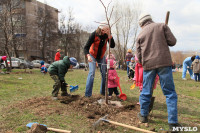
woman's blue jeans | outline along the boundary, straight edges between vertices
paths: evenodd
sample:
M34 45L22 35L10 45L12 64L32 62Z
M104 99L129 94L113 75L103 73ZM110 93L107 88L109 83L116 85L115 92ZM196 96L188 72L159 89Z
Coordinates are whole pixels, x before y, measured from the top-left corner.
M140 105L140 112L142 116L148 116L149 112L149 107L152 95L152 91L151 90L157 73L159 75L160 83L163 93L166 97L166 101L168 114L168 123L178 123L177 112L177 95L175 89L172 72L172 67L161 67L163 68L159 68L151 70L147 70L143 72L143 88L141 93L140 94L140 99L139 97Z
M86 87L85 96L88 97L92 96L92 92L94 79L95 75L96 63L97 62L100 69L101 75L101 79L102 77L101 83L100 94L105 95L105 90L106 74L106 61L105 56L101 59L96 59L91 55L90 55L92 59L92 62L89 62L89 73L87 78Z

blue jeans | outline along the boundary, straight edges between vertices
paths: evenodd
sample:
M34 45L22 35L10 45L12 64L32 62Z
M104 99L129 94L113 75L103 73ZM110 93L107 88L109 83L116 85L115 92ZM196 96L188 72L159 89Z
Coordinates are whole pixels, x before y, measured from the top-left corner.
M173 83L172 67L161 67L163 68L159 68L151 70L147 70L143 72L143 88L141 93L140 94L140 99L139 97L140 105L140 112L142 116L148 116L149 112L149 107L152 95L152 91L151 91L154 80L157 74L159 75L160 83L163 93L166 97L166 101L168 114L168 123L178 123L177 112L177 95L175 90L174 81Z
M200 74L198 73L194 73L195 82L196 81L200 81Z
M126 61L127 67L127 75L129 75L129 66L128 68L130 61Z
M97 62L100 69L101 75L102 81L101 79L101 84L100 93L103 95L105 95L105 89L106 73L106 63L105 56L101 59L97 59L99 60L95 59L92 55L90 55L92 59L92 62L89 62L89 73L87 78L86 87L85 96L88 97L92 96L92 92L94 79L95 75L96 63Z
M183 67L182 78L185 78L186 77L186 73L188 69L191 79L192 78L193 78L192 74L193 76L193 72L192 69L186 67L188 67L188 65L185 63L183 63ZM191 66L189 66L189 67L190 67Z

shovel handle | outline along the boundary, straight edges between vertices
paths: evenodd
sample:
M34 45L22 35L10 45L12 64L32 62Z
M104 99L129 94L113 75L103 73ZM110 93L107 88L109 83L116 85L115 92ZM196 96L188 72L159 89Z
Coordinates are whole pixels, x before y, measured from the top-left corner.
M121 78L117 77L117 79L116 79L121 93L122 95L121 85L120 87L119 79Z
M120 123L108 120L107 122L108 122L112 124L124 127L128 128L139 131L146 133L155 133L155 132L143 129L135 127L136 126L132 126Z
M171 12L167 11L165 22L166 25L168 25L169 17L170 13Z
M52 131L62 133L71 133L71 131L64 130L60 129L52 128L47 128L48 131Z

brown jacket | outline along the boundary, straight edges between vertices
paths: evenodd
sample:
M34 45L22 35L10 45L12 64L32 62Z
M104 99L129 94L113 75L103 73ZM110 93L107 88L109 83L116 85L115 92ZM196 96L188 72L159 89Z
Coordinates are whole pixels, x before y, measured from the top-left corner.
M199 59L195 59L192 63L191 68L192 69L194 73L200 73L200 64Z
M171 66L172 66L172 61L170 51L168 46L174 46L176 43L176 39L171 31L168 26L163 23L155 23L152 21L148 21L142 28L141 32L140 33L137 38L136 45L136 54L138 58L140 63L142 63L144 71L145 70L150 70L162 67Z

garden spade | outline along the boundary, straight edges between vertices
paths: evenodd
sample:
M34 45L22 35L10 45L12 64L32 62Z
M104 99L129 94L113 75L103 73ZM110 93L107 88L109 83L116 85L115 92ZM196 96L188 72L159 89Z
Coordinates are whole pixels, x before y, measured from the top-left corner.
M78 90L79 86L78 85L74 86L70 85L66 85L67 87L71 87L69 88L70 92L71 93L77 90Z
M42 125L48 128L46 129L49 131L50 131L62 133L71 133L71 131L59 129L54 128L50 128L45 125L43 124L39 124ZM26 127L31 128L33 124L38 124L37 122L32 122L34 123L28 123L26 126Z

